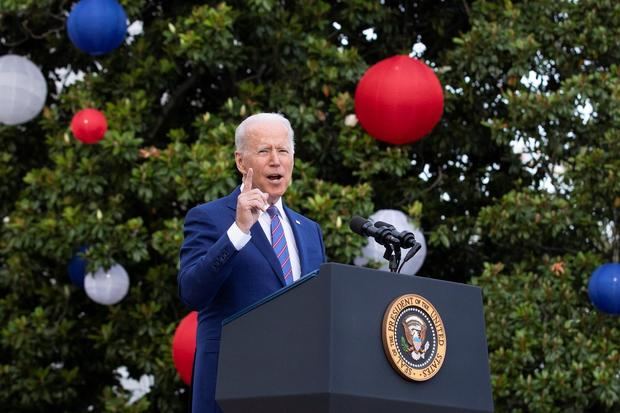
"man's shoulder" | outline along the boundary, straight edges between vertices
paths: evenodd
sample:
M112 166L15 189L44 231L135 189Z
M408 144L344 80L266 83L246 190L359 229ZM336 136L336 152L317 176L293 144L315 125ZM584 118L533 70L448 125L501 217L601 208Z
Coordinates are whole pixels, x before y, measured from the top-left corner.
M226 208L233 208L236 204L236 199L235 194L236 190L232 192L232 193L222 197L206 202L196 205L189 209L188 214L194 214L207 213L219 210Z
M214 209L219 209L228 205L227 198L229 197L227 196L219 198L213 200L198 204L191 208L191 210L197 210L206 211Z

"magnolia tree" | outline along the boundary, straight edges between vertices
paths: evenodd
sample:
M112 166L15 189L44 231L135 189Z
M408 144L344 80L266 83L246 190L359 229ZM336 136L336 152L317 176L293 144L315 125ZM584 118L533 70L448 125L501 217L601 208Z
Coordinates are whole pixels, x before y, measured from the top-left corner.
M189 390L174 369L171 346L174 329L188 313L176 295L176 278L184 214L194 205L228 194L240 181L234 166L233 128L247 115L261 110L285 113L296 131L295 175L285 202L322 224L329 261L352 263L366 241L347 229L352 215L368 216L380 209L403 210L426 235L427 255L419 274L481 286L484 296L494 397L497 411L617 411L620 406L620 340L616 318L596 312L587 296L587 279L597 266L618 257L619 164L619 52L612 39L618 39L620 6L610 1L500 3L480 1L446 2L422 1L278 2L267 0L208 2L121 1L130 23L123 45L105 55L92 56L75 47L66 33L66 19L72 5L59 0L22 1L0 0L0 46L4 52L26 56L43 70L50 91L43 113L25 125L0 127L0 403L15 412L62 411L185 412ZM411 54L433 68L444 89L444 113L430 134L414 144L395 146L374 140L355 120L354 93L358 81L370 65L397 54ZM86 262L87 273L121 264L131 281L125 299L111 306L95 303L68 277L67 266L77 252ZM87 107L103 112L109 126L102 140L88 145L75 138L70 127L74 115Z

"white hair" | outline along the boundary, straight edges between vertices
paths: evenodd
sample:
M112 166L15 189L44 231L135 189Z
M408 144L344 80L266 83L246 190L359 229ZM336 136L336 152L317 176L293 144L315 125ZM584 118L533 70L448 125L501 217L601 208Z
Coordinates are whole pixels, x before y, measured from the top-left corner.
M265 122L276 121L281 122L284 127L286 128L291 147L292 152L294 152L294 132L288 119L287 119L282 115L278 113L259 113L250 116L243 120L237 127L235 133L235 143L236 151L241 152L245 143L246 133L249 126L257 122Z

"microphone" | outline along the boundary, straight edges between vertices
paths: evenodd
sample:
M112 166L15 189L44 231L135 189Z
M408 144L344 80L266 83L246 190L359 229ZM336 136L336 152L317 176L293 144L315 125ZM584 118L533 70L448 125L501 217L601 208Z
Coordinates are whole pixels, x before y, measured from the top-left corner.
M417 244L417 245L421 245L415 241L415 236L412 232L406 231L399 232L393 225L380 221L374 223L374 227L383 228L387 228L391 231L391 235L399 239L401 248L406 249L413 247Z
M411 259L421 248L421 244L416 241L413 233L406 231L398 232L395 227L390 224L381 221L377 221L374 225L379 228L388 228L391 232L393 236L397 238L401 242L401 246L405 249L410 248L402 263L398 269L398 273L401 271L405 263Z
M390 228L378 228L369 221L359 216L354 216L351 220L349 225L352 231L360 235L368 237L373 237L377 243L385 246L391 244L400 245L400 240L392 235Z

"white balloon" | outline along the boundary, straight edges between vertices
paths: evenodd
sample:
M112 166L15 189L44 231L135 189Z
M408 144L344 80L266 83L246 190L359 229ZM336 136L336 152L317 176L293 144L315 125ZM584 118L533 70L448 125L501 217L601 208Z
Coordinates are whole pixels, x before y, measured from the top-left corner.
M424 235L419 229L415 228L413 224L406 214L400 211L391 209L384 209L376 212L368 218L373 222L382 221L391 224L399 231L408 231L413 233L417 242L421 244L420 250L408 261L404 265L401 271L401 274L415 275L422 266L427 253L427 248ZM375 242L374 238L369 237L367 245L362 248L361 255L354 259L354 264L360 266L364 266L372 261L381 263L380 269L389 271L388 261L382 257L386 248ZM401 249L401 263L405 257L409 249Z
M43 75L39 68L27 58L16 55L9 54L0 57L0 122L9 125L15 125L27 122L37 116L43 107L46 100L47 92L47 84Z
M94 273L87 273L84 280L84 288L87 296L97 303L105 305L113 305L121 301L126 295L128 291L130 282L128 275L124 268L120 264L116 264L106 270L101 267Z

